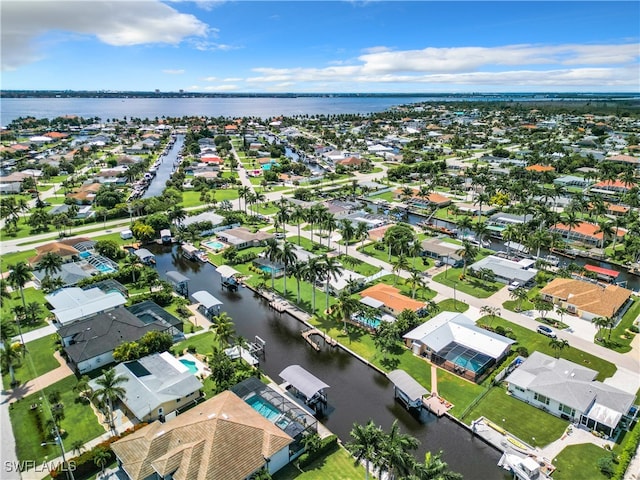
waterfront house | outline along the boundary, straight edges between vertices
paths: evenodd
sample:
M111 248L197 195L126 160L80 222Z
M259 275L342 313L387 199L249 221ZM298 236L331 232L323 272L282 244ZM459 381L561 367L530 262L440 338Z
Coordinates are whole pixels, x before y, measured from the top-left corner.
M121 293L117 291L106 293L99 288L90 288L86 290L77 287L61 288L45 296L45 300L52 306L52 312L55 316L54 325L58 327L64 326L100 313L105 313L113 310L125 304L126 300L125 296Z
M433 363L473 381L477 381L484 377L494 365L499 364L509 353L514 340L476 326L474 322L463 314L456 312L441 312L433 318L407 333L403 336L406 346L412 350L414 354L426 357Z
M92 204L94 200L97 193L101 187L101 183L96 182L96 183L83 184L76 193L68 193L65 197L72 200L77 204Z
M155 420L163 420L174 415L174 412L190 407L201 398L203 385L190 369L167 351L146 356L136 360L118 364L115 368L117 377L123 377L128 380L122 384L125 394L118 397L125 407L129 417L133 416L141 422L151 422Z
M400 293L399 289L393 286L383 283L379 283L359 292L361 297L369 297L383 303L381 310L394 316L399 315L403 310L407 309L416 312L421 312L425 307L425 303L411 298Z
M615 196L626 193L636 185L632 183L627 183L620 180L607 180L592 185L590 188L590 193L595 193L607 195L615 195Z
M264 417L234 393L225 391L164 423L155 422L119 440L111 445L119 464L130 480L140 480L154 478L166 478L200 480L212 478L223 478L227 480L245 480L264 468L272 475L289 463L289 448L293 441L292 437Z
M508 391L512 396L554 415L573 422L577 422L589 429L603 432L611 437L618 428L626 428L630 423L635 413L630 414L636 395L595 380L598 372L564 359L557 359L536 351L521 363L505 380Z
M569 313L589 321L596 317L616 317L631 299L632 291L617 285L595 283L583 280L564 278L556 278L539 291L542 298L566 309Z
M525 285L532 283L538 271L531 267L535 264L535 260L527 259L522 259L515 261L491 255L490 255L474 263L468 267L469 274L472 275L476 272L480 272L484 269L490 270L495 276L495 280L499 281L506 284L516 281L521 285Z
M81 205L78 209L73 219L83 220L93 217L95 213L91 205ZM70 206L71 205L65 204L54 206L49 213L49 215L54 216L60 214L65 214L69 212Z
M69 262L79 255L80 251L73 245L80 243L84 240L90 240L87 238L79 238L66 239L52 242L36 247L36 255L28 259L29 265L35 269L46 254L50 253L60 257L63 262Z
M603 240L603 233L599 231L598 225L587 222L581 222L572 228L562 223L558 223L549 228L551 233L555 232L560 234L562 238L569 242L574 241L594 246L599 246ZM624 236L624 231L619 229L618 234L620 238Z
M236 247L238 250L255 246L263 245L267 239L273 238L273 234L260 231L254 233L243 227L239 227L217 232L217 237L228 244Z
M460 249L460 245L444 241L440 238L430 238L421 242L422 254L427 257L435 259L440 261L455 268L463 265L463 259L455 252Z

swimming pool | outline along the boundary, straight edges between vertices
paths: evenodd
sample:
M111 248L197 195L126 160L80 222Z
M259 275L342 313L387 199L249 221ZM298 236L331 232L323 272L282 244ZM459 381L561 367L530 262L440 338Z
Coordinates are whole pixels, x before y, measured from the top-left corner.
M352 317L352 319L356 322L361 324L366 327L375 329L379 327L381 320L377 318L368 318L362 315L357 315Z
M279 271L278 270L273 268L273 267L266 265L262 265L258 268L264 272L271 274L275 274Z
M262 416L271 421L275 419L280 416L281 412L275 407L258 395L254 395L245 401L256 411L262 415Z
M220 250L224 248L225 246L226 245L221 242L216 240L211 240L203 242L200 243L208 248L215 250Z
M455 358L452 362L461 367L474 372L474 373L478 373L483 367L484 363L479 361L464 354L462 354Z
M83 252L79 252L78 255L81 259L85 259L91 257L92 255L92 253L87 251L81 251Z
M196 375L198 372L198 368L195 362L187 359L179 359L179 362L186 366L191 374Z
M95 265L95 268L101 272L104 273L111 273L116 271L115 269L107 265L103 264L97 264L99 265Z

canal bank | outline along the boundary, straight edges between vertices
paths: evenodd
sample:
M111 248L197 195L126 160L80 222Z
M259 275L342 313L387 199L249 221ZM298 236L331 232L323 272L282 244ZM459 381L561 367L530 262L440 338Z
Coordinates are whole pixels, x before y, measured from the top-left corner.
M250 341L257 335L266 341L265 355L260 367L273 379L279 381L279 373L288 366L296 363L331 386L328 391L329 411L323 423L343 441L348 443L353 423L364 424L371 419L386 430L397 419L402 430L418 439L421 443L415 457L421 461L427 451L444 451L444 458L452 469L463 474L465 478L495 480L504 478L503 472L496 466L501 454L463 427L445 417L439 418L425 411L418 417L411 414L394 399L393 386L387 377L341 348L326 348L316 351L301 336L307 325L288 313L278 313L269 307L269 301L249 288L240 288L236 293L221 289L221 277L212 265L187 260L181 256L177 246L154 245L149 248L156 254L157 270L164 279L167 270L176 270L190 278L189 291L206 290L224 302L222 308L233 318L237 333Z

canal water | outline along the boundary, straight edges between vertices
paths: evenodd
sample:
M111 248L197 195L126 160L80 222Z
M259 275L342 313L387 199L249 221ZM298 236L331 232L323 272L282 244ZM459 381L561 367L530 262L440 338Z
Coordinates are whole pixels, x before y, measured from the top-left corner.
M166 182L171 176L175 168L177 168L178 158L184 144L184 135L179 134L170 149L163 155L161 157L162 162L159 167L154 178L141 198L148 198L161 195L166 186Z
M261 362L261 368L276 381L281 381L278 375L288 365L298 364L328 384L329 414L323 421L329 429L345 442L350 440L349 433L354 423L364 424L370 419L385 429L389 428L394 420L398 419L401 430L419 439L421 443L416 458L422 462L425 451L444 451L444 458L452 469L463 474L466 479L494 480L509 478L497 465L499 453L466 430L447 418L438 418L425 412L419 419L412 416L393 399L393 385L382 375L339 348L314 351L303 339L301 335L304 325L291 316L274 312L263 299L248 288L240 288L238 292L222 291L220 277L212 265L199 263L184 259L180 254L177 246L154 245L150 248L156 256L156 265L161 278L165 278L167 270L176 270L190 278L189 291L206 290L224 302L223 308L234 320L236 332L251 342L257 334L266 341L266 356Z

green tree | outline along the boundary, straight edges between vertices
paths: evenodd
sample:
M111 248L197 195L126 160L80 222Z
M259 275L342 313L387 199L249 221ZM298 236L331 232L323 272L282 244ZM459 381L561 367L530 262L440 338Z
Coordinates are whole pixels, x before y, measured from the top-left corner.
M360 307L360 303L356 299L352 297L348 291L344 290L340 292L337 298L337 302L332 306L332 314L337 318L343 320L343 331L346 332L346 327L347 321L349 321L352 315L358 311Z
M279 248L276 254L276 258L283 266L284 273L283 280L283 295L286 299L287 290L286 288L287 270L291 265L297 261L297 257L294 251L292 244L285 240L281 248Z
M415 464L415 459L411 452L418 448L419 444L418 440L412 436L401 432L398 425L398 420L394 420L389 433L386 434L382 443L382 447L378 459L378 466L388 474L388 479L393 480L397 478L404 478L410 474Z
M24 294L24 287L31 277L31 271L28 265L24 262L19 262L14 265L9 267L9 274L7 278L9 283L16 288L18 288L21 296L23 310L26 311L26 304ZM20 322L18 318L16 318L18 330L20 337L24 356L26 349L22 333Z
M414 465L414 473L409 478L409 480L462 480L463 476L459 473L453 472L449 469L448 464L442 460L442 451L434 455L430 452L425 453L425 459L424 463L418 463Z
M552 338L549 343L549 345L556 353L556 358L559 358L560 352L566 348L569 347L569 342L566 340L562 339Z
M235 334L234 324L232 318L224 311L213 317L210 328L214 333L218 341L218 348L223 351Z
M10 376L10 385L13 386L17 384L15 376L15 367L19 365L21 357L20 352L20 348L15 348L8 339L4 339L3 346L0 352L0 363L2 371L8 371Z
M38 265L39 269L44 270L46 276L50 276L61 271L61 267L63 263L62 258L58 255L51 252L47 252L41 259Z
M370 465L377 463L378 453L382 448L382 443L384 440L384 433L381 428L376 426L371 419L364 426L354 423L350 433L351 441L346 445L347 449L351 452L355 459L356 466L363 461L365 462L365 480L369 479Z
M466 275L466 270L469 263L473 262L479 253L479 249L475 245L471 244L468 240L464 240L461 248L455 252L463 259L463 276Z
M521 311L522 307L522 303L526 300L528 300L528 291L523 287L521 286L509 292L509 295L511 299L516 301L516 311Z
M107 421L113 431L115 431L115 428L113 416L113 402L119 397L126 395L126 390L122 385L128 381L127 377L121 375L117 375L115 369L112 368L104 372L104 374L96 379L96 384L99 388L94 391L95 398L107 406L107 412L108 416Z
M94 463L97 467L101 469L102 475L104 475L104 469L111 459L111 454L105 447L99 447L94 450L93 455L93 459Z

